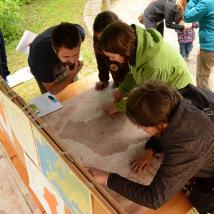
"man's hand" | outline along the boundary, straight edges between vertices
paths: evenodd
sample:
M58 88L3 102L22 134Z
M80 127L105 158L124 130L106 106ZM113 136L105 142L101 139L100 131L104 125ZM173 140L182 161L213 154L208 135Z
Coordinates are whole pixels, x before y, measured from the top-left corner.
M98 183L102 185L107 185L107 181L108 179L109 173L105 171L91 167L86 167L87 171L91 174Z
M82 68L84 64L83 61L76 61L73 69L71 70L69 70L68 76L70 81L71 83L77 74Z
M109 104L103 107L103 111L107 113L108 115L112 115L118 112L118 111L115 104L111 103L112 104Z
M97 83L96 81L95 89L98 90L102 90L108 86L109 82L107 81L98 81Z
M124 96L123 95L119 90L115 90L113 93L114 101L114 103L118 102L123 99Z
M138 173L144 169L148 168L150 164L154 153L151 149L147 149L145 154L141 157L140 157L132 162L131 165L131 169L134 173Z

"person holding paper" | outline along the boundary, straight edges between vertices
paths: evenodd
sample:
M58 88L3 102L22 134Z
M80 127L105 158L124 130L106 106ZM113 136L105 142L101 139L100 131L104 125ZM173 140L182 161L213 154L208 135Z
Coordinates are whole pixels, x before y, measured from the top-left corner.
M53 94L57 94L61 91L76 79L78 73L81 69L83 65L83 62L79 60L80 48L81 44L84 40L85 36L84 30L81 26L77 24L67 23L62 23L58 25L50 27L36 37L30 46L30 50L29 54L28 61L32 74L34 75L42 94L48 91Z

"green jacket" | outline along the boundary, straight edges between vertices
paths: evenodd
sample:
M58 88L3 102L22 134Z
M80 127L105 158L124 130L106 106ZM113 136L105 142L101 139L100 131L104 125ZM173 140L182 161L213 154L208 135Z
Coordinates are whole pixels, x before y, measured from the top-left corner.
M180 89L184 87L190 83L192 83L192 79L187 66L185 62L179 53L167 43L163 39L161 35L156 30L152 29L146 30L138 26L135 26L136 29L137 41L136 53L134 65L129 64L129 71L126 76L123 82L119 85L119 90L123 95L127 96L134 87L139 86L148 80L154 79L164 81L169 85L174 87ZM121 102L116 103L117 109L120 111L124 111L125 106L123 101L119 101Z

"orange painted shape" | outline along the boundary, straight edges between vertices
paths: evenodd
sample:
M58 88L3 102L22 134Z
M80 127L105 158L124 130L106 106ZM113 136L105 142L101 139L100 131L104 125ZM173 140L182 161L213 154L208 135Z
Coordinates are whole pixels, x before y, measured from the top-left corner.
M72 214L69 208L65 205L64 208L65 214Z
M10 142L10 141L6 133L0 129L0 141L2 142L5 149L9 157L12 158L16 156L16 153L11 143Z
M0 113L2 117L5 124L7 123L7 120L4 108L3 104L0 100Z
M52 193L49 192L47 188L44 188L44 197L48 204L52 214L57 214L57 208L56 210L57 205L57 201L55 197Z

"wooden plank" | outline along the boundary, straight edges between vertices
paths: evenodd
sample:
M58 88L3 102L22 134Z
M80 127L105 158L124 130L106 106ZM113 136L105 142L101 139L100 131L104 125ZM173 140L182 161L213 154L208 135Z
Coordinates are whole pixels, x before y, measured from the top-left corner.
M1 187L0 192L0 205L1 209L2 209L8 213L30 213L41 213L39 209L34 202L29 192L25 186L23 182L17 173L9 158L4 150L3 146L0 143L0 183Z
M21 162L19 158L16 154L15 151L15 150L12 145L8 140L9 139L7 135L1 129L0 131L0 138L1 142L5 149L7 154L8 154L8 151L12 151L12 154L15 154L11 157L10 158L17 171L21 177L22 180L28 189L33 199L41 211L41 212L45 212L44 209L29 186L28 177L26 169L24 166L22 160Z
M87 89L93 87L95 84L95 79L97 79L97 74L93 74L88 77L86 77L73 83L69 85L62 91L56 95L57 99L62 102L71 98L83 92Z

